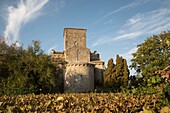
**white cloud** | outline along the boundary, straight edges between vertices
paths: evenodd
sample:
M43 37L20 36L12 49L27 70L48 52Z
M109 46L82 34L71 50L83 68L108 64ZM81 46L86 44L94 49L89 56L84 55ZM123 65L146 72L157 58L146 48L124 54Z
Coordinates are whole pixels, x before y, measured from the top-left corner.
M106 37L101 37L96 40L92 45L92 47L99 45L102 45L108 42L110 40L105 40L109 38L109 37L104 36Z
M100 18L91 25L94 25L99 22L106 18L111 16L121 11L131 8L141 5L142 5L150 1L151 0L134 0L134 1L117 9L110 12L109 12ZM104 24L108 23L108 21L106 22L104 22ZM109 21L110 23L110 20Z
M135 47L133 48L127 52L121 55L122 56L126 59L128 60L132 59L132 53L135 53L137 51L137 47Z
M6 28L4 32L4 35L8 43L10 44L19 40L19 33L22 26L32 20L36 18L40 15L41 11L41 10L45 5L46 4L48 3L48 0L20 0L20 1L16 7L12 6L9 6L8 9L8 15Z
M115 36L107 36L101 37L92 45L94 46L101 45L103 44L112 42L118 40L125 40L133 38L138 38L140 36L146 35L150 36L154 34L158 34L162 31L166 31L166 30L170 29L170 8L162 8L164 9L155 10L150 12L144 13L143 14L139 13L135 15L126 21L126 22L115 34Z
M136 32L140 31L144 34L150 34L150 35L159 33L160 32L163 30L168 30L166 29L170 28L169 22L170 24L170 17L169 19L170 13L170 8L165 8L163 9L156 10L142 14L137 14L131 18L126 21L128 22L124 25L123 25L121 29L123 29L119 32L123 33L130 32ZM132 21L133 19L133 23Z
M98 38L95 42L95 43L92 44L92 47L96 46L101 45L115 41L121 40L125 40L138 37L139 36L143 33L140 32L133 32L129 33L119 34L116 36L106 36Z
M139 32L134 32L126 33L116 37L117 38L112 38L114 39L110 41L119 40L124 39L122 40L127 39L129 39L134 38L141 35L143 33L141 32L137 31Z
M139 5L141 5L150 1L151 0L136 0L132 2L131 3L121 7L118 9L108 13L109 14L104 15L103 18L105 18L119 12L126 9L138 6Z
M127 24L130 25L132 25L142 20L143 19L143 15L139 13L140 14L138 14L133 17L129 19Z
M61 9L66 5L64 0L60 0L57 2L53 2L55 3L54 6L55 4L55 9L54 10L58 12L61 10L59 9Z

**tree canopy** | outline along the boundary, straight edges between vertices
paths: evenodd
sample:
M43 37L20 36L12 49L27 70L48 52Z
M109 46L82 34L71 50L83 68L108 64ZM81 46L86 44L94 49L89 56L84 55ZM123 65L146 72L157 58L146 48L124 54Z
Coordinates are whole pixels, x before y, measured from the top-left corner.
M153 35L153 36L146 39L144 43L140 44L137 46L138 48L137 52L132 54L133 56L131 67L135 69L137 73L141 73L142 76L146 78L150 77L154 75L155 71L163 69L169 65L170 63L170 32L168 31L163 33L162 33L158 35Z
M109 59L107 67L105 73L105 87L109 88L115 91L120 91L120 87L125 87L128 83L129 74L129 70L128 68L126 59L123 59L121 56L117 55L116 62L116 63L115 65L112 58L110 59Z
M158 35L154 35L148 38L141 44L140 44L137 46L138 48L136 52L136 53L131 54L133 55L132 63L130 67L136 70L138 77L137 76L131 77L131 88L132 93L139 94L159 94L162 96L163 96L169 100L167 101L170 101L169 96L170 98L170 92L166 89L170 89L170 85L169 74L165 72L164 71L163 76L158 72L162 72L167 67L170 65L170 31L166 31L168 32L164 32ZM164 75L166 75L167 79L164 80Z
M0 91L0 95L7 94L5 95L17 94L38 93L38 92L47 93L56 92L57 87L58 83L60 83L59 77L59 73L57 73L57 64L53 65L55 64L50 60L50 56L45 55L42 50L40 46L40 42L38 41L34 41L29 45L27 49L23 49L21 45L21 47L16 46L16 44L11 45L7 45L4 41L1 41L0 44L0 86L1 90Z

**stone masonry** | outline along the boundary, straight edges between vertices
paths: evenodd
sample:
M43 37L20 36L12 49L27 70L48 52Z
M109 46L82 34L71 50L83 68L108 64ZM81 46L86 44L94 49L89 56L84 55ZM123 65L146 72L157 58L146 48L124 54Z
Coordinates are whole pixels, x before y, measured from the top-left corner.
M53 50L51 51L51 55L54 60L59 58L62 59L67 62L65 70L63 71L64 85L64 92L87 92L92 91L98 86L102 86L103 84L103 79L104 65L104 61L100 60L99 54L95 51L92 53L91 53L89 48L86 47L86 29L72 28L65 28L64 31L64 51L62 52L57 52Z

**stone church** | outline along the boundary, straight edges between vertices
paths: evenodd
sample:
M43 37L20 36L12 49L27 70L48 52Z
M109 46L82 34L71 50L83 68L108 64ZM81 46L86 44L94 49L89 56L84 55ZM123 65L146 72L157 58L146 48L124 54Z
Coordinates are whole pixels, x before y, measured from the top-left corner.
M64 88L64 92L87 92L92 91L97 87L99 87L103 85L103 81L104 65L104 61L100 60L100 56L99 55L96 51L92 52L91 52L89 48L86 47L86 29L72 28L65 28L64 31L64 50L63 52L59 52L52 50L51 53L51 57L54 59L58 59L58 58L62 59L67 62L67 63L63 72Z

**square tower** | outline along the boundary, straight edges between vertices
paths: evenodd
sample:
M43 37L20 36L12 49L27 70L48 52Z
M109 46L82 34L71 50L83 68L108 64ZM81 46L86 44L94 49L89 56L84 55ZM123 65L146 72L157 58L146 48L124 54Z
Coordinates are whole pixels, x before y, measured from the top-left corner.
M90 49L86 48L86 29L69 28L65 28L64 31L64 46L65 58L68 63L83 62L90 62Z
M74 46L81 46L86 48L86 29L71 28L65 28L64 31L64 50L65 52L70 48Z

